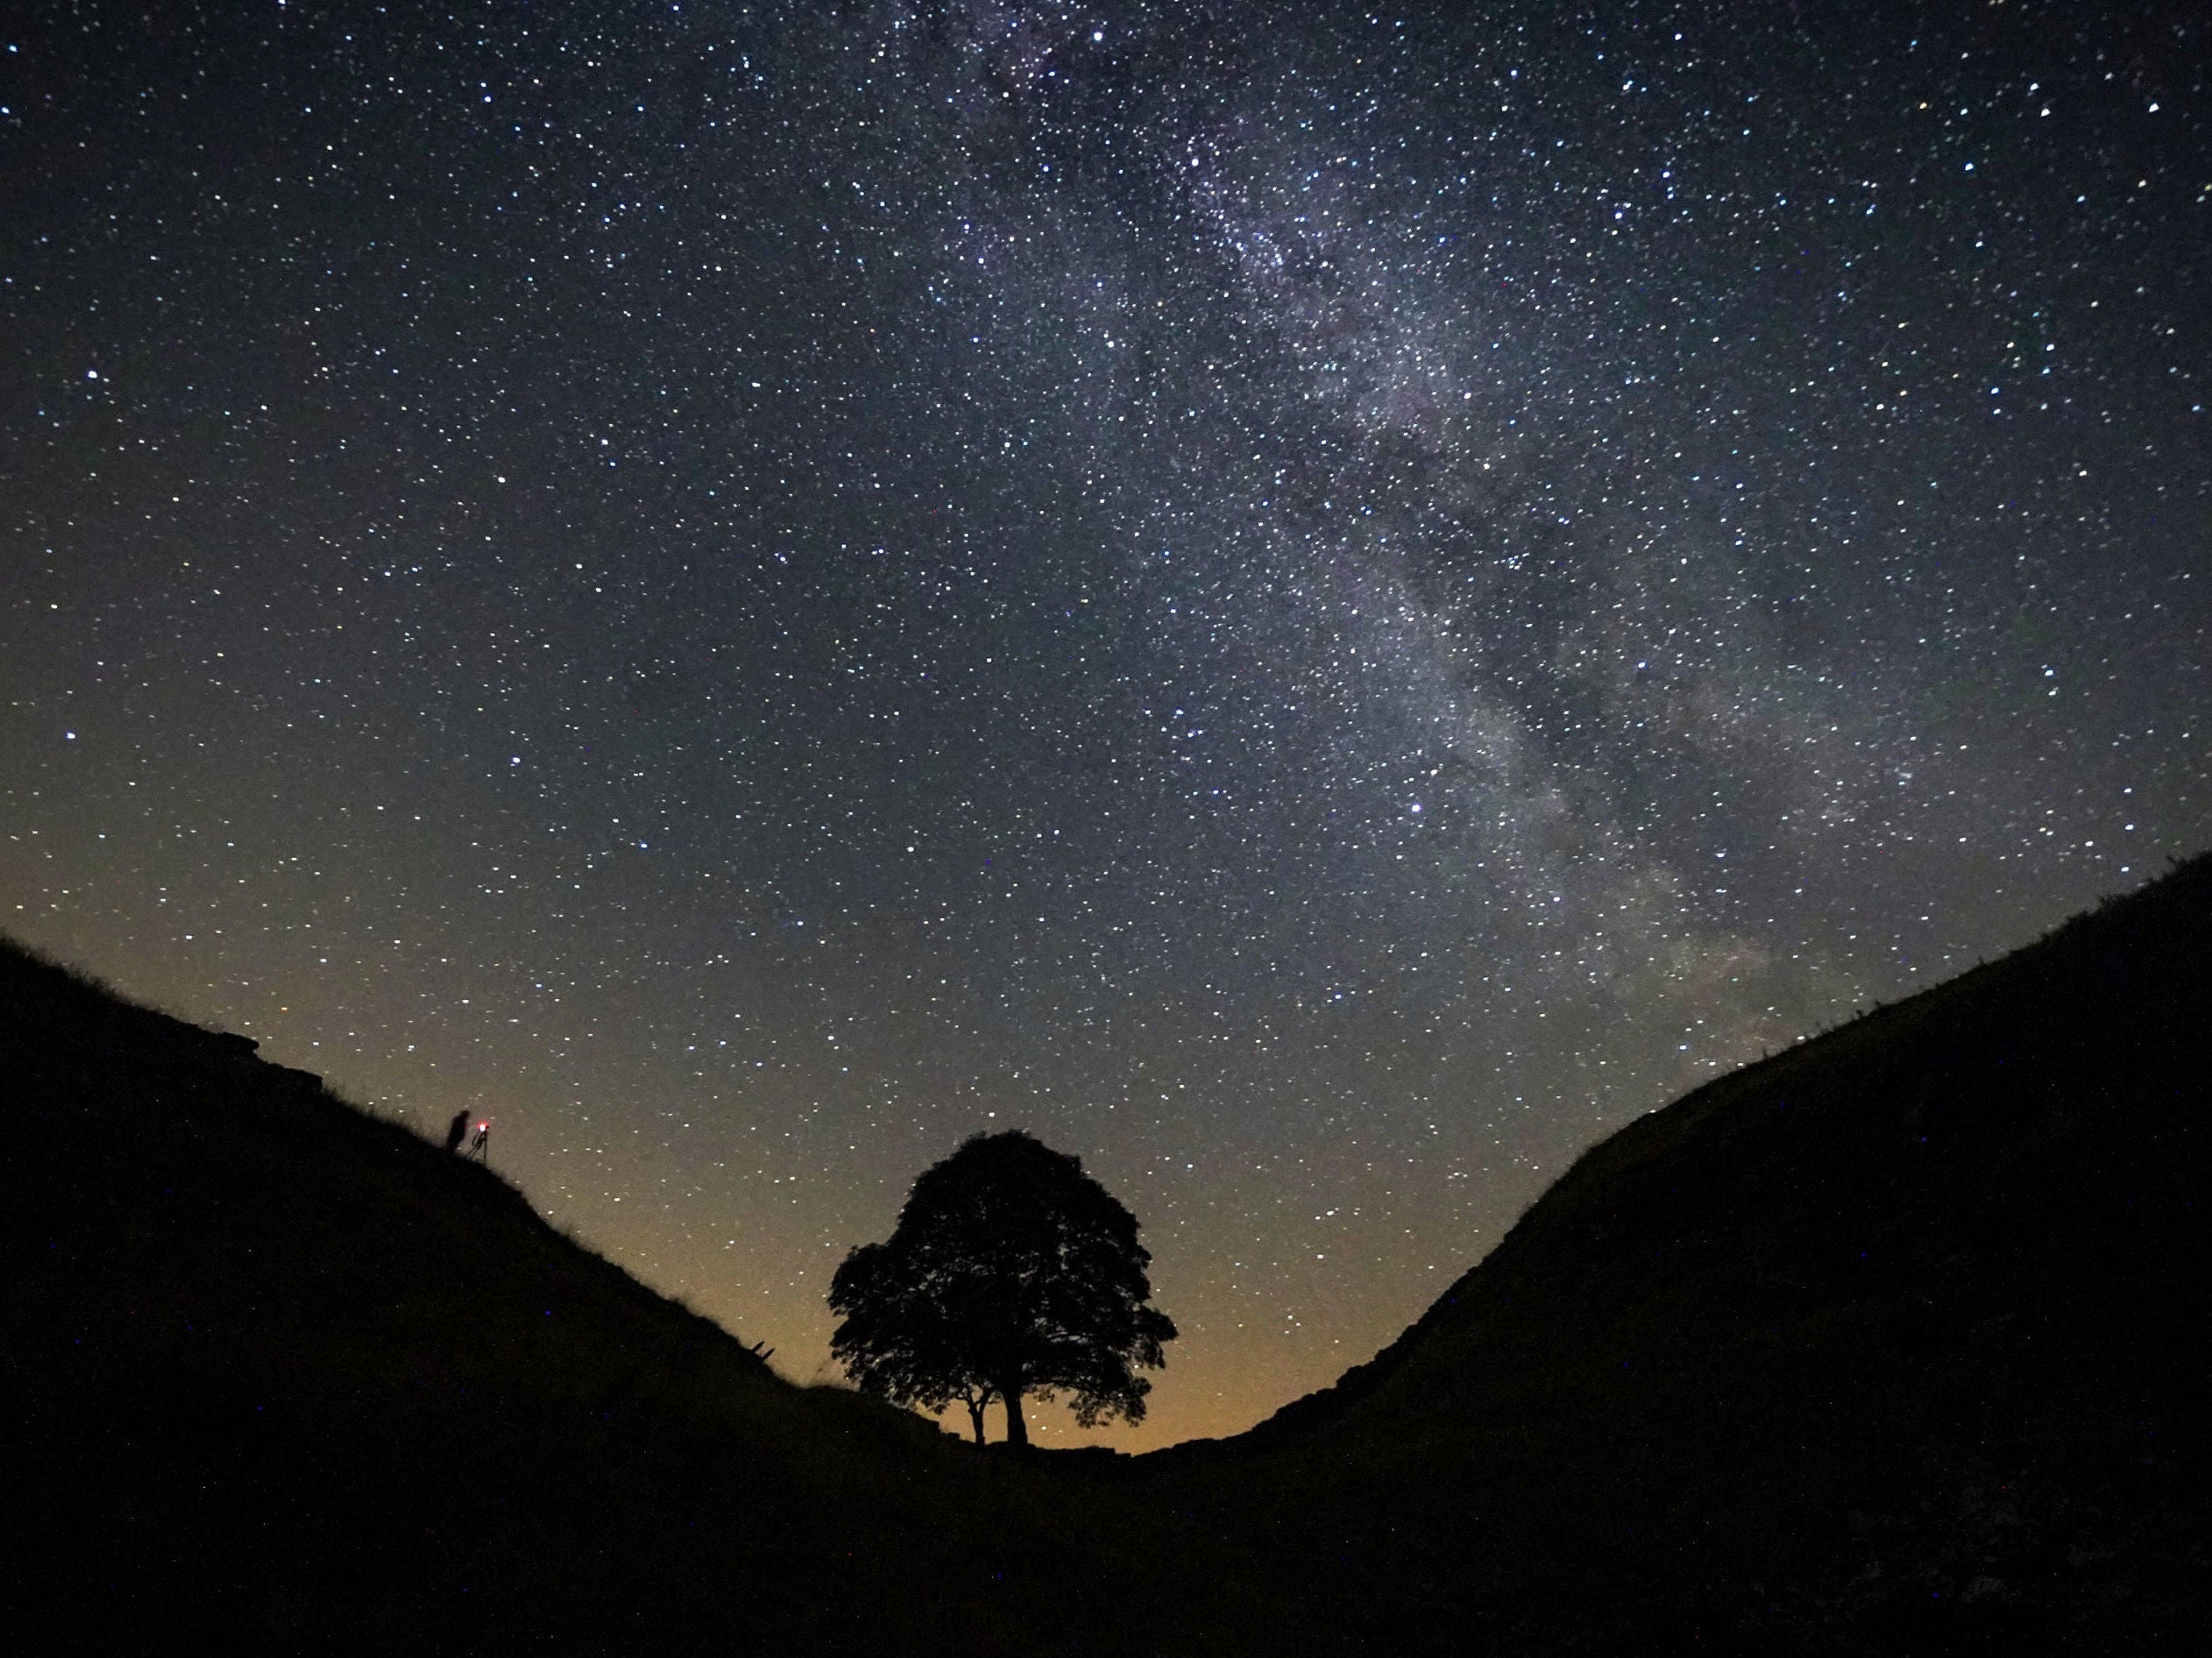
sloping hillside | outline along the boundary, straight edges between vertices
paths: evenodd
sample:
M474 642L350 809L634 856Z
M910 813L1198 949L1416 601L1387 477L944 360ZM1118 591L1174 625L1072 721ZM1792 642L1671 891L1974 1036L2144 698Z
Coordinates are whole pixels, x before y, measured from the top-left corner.
M249 1045L135 1008L13 948L0 949L0 1057L8 1149L0 1173L9 1265L0 1281L7 1506L32 1542L11 1559L5 1621L49 1650L408 1650L1017 1652L1110 1649L1114 1608L1094 1605L1029 1471L972 1454L920 1421L847 1393L785 1385L734 1339L550 1230L500 1179L332 1098L315 1078L258 1060Z
M0 1619L44 1652L161 1649L1053 1654L2120 1651L2183 1649L2204 1628L2212 1561L2206 1044L2212 1039L2212 862L2201 861L2017 954L1713 1083L1593 1149L1390 1350L1247 1435L1133 1459L987 1456L866 1399L781 1383L733 1339L549 1230L512 1188L226 1039L131 1006L22 953L0 949L0 1066L10 1154L0 1165L10 1271L0 1277L7 1512L32 1542L11 1559Z
M1270 1538L1283 1595L1301 1596L1354 1646L1438 1651L1485 1637L1529 1648L1648 1649L1648 1642L1904 1653L2010 1644L2109 1651L2155 1647L2203 1628L2212 1561L2207 1422L2212 1371L2207 1042L2212 1042L2212 861L2201 861L2013 955L1710 1084L1595 1147L1399 1342L1333 1390L1300 1402L1242 1440L1163 1455L1154 1475L1210 1506L1219 1528Z

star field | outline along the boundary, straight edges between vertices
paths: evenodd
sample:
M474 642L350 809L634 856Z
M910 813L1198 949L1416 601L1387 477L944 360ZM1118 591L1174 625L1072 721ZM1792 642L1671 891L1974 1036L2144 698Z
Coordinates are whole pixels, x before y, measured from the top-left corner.
M2212 184L2203 22L2082 7L1335 7L1244 4L323 6L52 6L0 45L0 926L428 1128L464 1107L493 1118L493 1158L549 1216L812 1378L826 1375L827 1277L851 1244L885 1236L911 1177L976 1130L1020 1126L1081 1157L1145 1223L1159 1300L1183 1329L1131 1448L1240 1428L1389 1341L1592 1141L1718 1072L2001 952L2207 843L2212 602Z

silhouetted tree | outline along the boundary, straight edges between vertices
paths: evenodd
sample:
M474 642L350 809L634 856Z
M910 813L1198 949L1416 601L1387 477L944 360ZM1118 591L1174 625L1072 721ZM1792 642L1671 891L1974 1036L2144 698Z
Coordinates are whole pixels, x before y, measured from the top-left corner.
M918 1179L889 1241L855 1248L835 1273L828 1301L841 1318L831 1350L862 1391L937 1413L956 1399L965 1402L980 1443L985 1405L995 1398L1005 1403L1009 1443L1028 1443L1021 1399L1068 1393L1078 1421L1087 1427L1111 1415L1140 1421L1152 1384L1135 1371L1164 1366L1162 1343L1175 1337L1173 1323L1149 1303L1148 1253L1138 1242L1138 1221L1069 1155L1054 1151L1023 1132L975 1137Z
M985 1441L985 1408L995 1395L994 1390L986 1385L970 1384L953 1395L967 1407L975 1442L980 1445Z

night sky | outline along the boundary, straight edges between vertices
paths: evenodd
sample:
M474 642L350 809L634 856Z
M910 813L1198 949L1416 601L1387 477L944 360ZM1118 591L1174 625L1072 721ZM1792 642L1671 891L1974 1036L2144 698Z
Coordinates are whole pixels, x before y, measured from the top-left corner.
M1077 1155L1144 1221L1159 1301L1183 1329L1131 1448L1242 1428L1389 1341L1589 1144L1707 1076L2003 951L2212 841L2211 31L2186 7L1154 4L48 4L0 46L0 927L435 1133L458 1108L491 1116L493 1158L549 1216L811 1379L827 1377L827 1277L850 1245L885 1236L912 1177L975 1130L1022 1127Z

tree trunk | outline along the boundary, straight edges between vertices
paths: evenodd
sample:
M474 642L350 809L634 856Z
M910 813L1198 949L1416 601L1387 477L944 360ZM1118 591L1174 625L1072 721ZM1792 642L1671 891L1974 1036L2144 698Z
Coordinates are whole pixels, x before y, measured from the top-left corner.
M984 1409L989 1399L970 1397L965 1401L970 1416L975 1442L980 1446L985 1442L985 1428Z
M1006 1406L1007 1428L1006 1442L1010 1446L1026 1448L1029 1442L1025 1424L1022 1414L1020 1401L1022 1390L1017 1386L1004 1386L1000 1390Z

